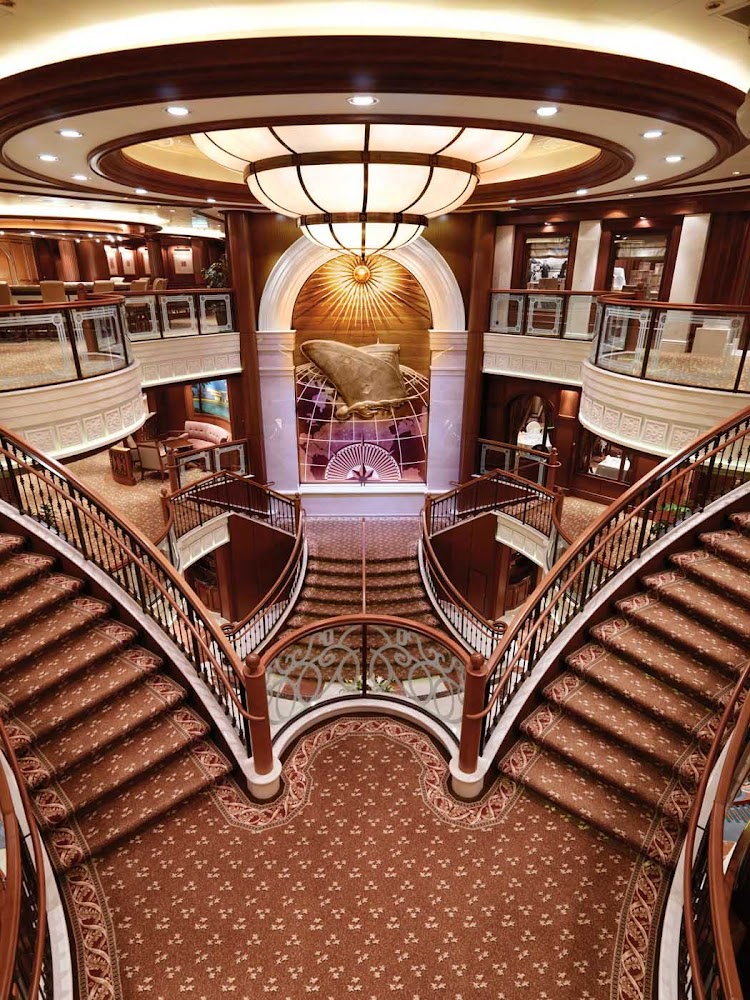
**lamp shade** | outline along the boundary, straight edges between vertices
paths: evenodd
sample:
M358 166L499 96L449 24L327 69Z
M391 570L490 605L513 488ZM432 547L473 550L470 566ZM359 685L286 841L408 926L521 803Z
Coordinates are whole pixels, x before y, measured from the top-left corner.
M230 169L241 172L255 198L269 209L296 218L302 232L310 239L332 249L344 249L362 256L405 245L420 236L430 217L454 211L471 196L483 171L494 170L518 156L531 143L532 135L501 130L373 122L259 127L195 134L192 139L206 155Z

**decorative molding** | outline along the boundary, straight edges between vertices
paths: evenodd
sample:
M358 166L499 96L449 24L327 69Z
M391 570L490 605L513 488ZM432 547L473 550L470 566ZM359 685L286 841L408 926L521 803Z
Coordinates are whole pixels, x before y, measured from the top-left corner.
M139 428L145 421L148 410L141 388L141 364L137 362L126 368L106 375L50 386L3 392L0 396L0 423L19 435L39 450L55 458L68 458L114 444Z
M133 353L142 364L142 384L146 387L194 378L204 378L239 372L242 370L240 355L240 334L236 332L132 342Z
M585 427L606 439L646 453L663 456L671 455L740 409L748 401L748 394L717 391L644 380L606 371L586 361L583 366L583 388L578 419Z
M496 512L497 524L495 536L496 541L505 545L513 550L526 556L538 566L546 571L548 567L547 554L550 542L549 538L540 531L501 512Z
M229 530L229 513L218 516L188 532L176 540L177 567L182 573L191 565L207 554L224 544L228 543L230 539Z
M591 341L554 338L520 336L487 332L484 337L484 352L483 373L525 376L532 379L569 385L580 386L582 381L582 365L591 352Z

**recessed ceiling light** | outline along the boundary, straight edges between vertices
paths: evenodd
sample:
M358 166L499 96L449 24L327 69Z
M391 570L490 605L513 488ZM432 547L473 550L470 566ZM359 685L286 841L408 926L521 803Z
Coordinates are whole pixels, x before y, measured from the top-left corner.
M644 139L654 139L661 138L664 134L663 130L659 129L650 129L641 134Z
M183 117L189 114L190 112L188 108L183 106L169 106L165 108L166 112L171 115L177 117Z
M79 173L72 175L72 179L78 181L86 181L89 179L87 175Z
M589 192L587 188L578 188L575 193L578 195L585 195Z
M739 176L741 172L739 170L735 170L731 172L733 176Z
M541 117L551 117L557 114L560 109L556 106L549 105L547 106L541 106L536 109L536 114Z
M644 221L648 218L644 216L639 216L639 219L642 221Z
M58 130L57 134L64 138L70 138L70 139L83 137L83 133L75 129L69 128L66 128Z
M678 163L684 160L684 156L679 154L671 154L665 157L665 161L672 164L674 163Z
M634 181L638 182L642 182L648 180L648 175L644 174L638 174L633 177Z
M209 197L206 199L208 203L215 203L216 201L216 199L212 197Z
M32 230L33 231L29 231L29 235L32 236L36 236L36 232Z
M57 162L59 158L55 155L50 153L43 153L38 156L39 160L46 162Z
M379 99L371 95L355 95L347 99L348 103L356 107L369 107L379 103Z
M134 189L135 193L139 195L144 195L148 193L148 190L144 188L140 187Z
M509 198L508 201L509 204L513 204L517 202L517 199L515 198Z
M91 232L90 232L87 234L89 238L93 238L94 234Z

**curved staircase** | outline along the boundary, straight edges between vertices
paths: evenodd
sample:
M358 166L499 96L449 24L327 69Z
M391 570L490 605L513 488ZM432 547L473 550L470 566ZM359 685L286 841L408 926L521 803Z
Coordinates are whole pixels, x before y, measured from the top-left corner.
M186 703L186 690L164 672L161 658L138 644L138 631L117 619L111 604L87 594L83 580L57 571L53 557L28 551L23 536L0 533L0 713L15 750L55 867L62 872L146 827L176 805L197 794L231 771L232 766L208 738L209 726Z
M500 763L502 772L542 797L667 867L676 863L688 815L721 712L750 657L750 513L731 514L731 527L699 535L700 547L672 554L663 570L642 576L640 591L612 603L613 616L589 628L588 641L566 655L562 671L542 689L540 703L520 725L522 736Z

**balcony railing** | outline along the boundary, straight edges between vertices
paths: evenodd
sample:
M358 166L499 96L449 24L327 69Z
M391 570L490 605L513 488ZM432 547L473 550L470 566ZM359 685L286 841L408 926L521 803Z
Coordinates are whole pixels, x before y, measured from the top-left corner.
M135 342L178 337L195 336L235 331L232 289L204 289L169 290L162 292L123 292L123 319L130 339Z
M95 377L125 368L133 362L121 311L122 295L107 295L89 299L64 303L0 307L0 391L46 386Z
M497 470L511 472L521 478L550 490L554 489L557 471L560 467L557 449L551 448L548 452L520 445L490 439L478 438L479 462L478 475Z
M628 300L612 295L600 298L599 334L593 360L595 365L604 370L635 378L683 386L734 392L750 392L750 373L746 361L750 331L750 307L713 305L688 305Z
M597 328L599 308L597 299L604 293L595 291L587 292L534 289L505 289L490 291L490 310L488 330L493 333L584 341L592 341Z

